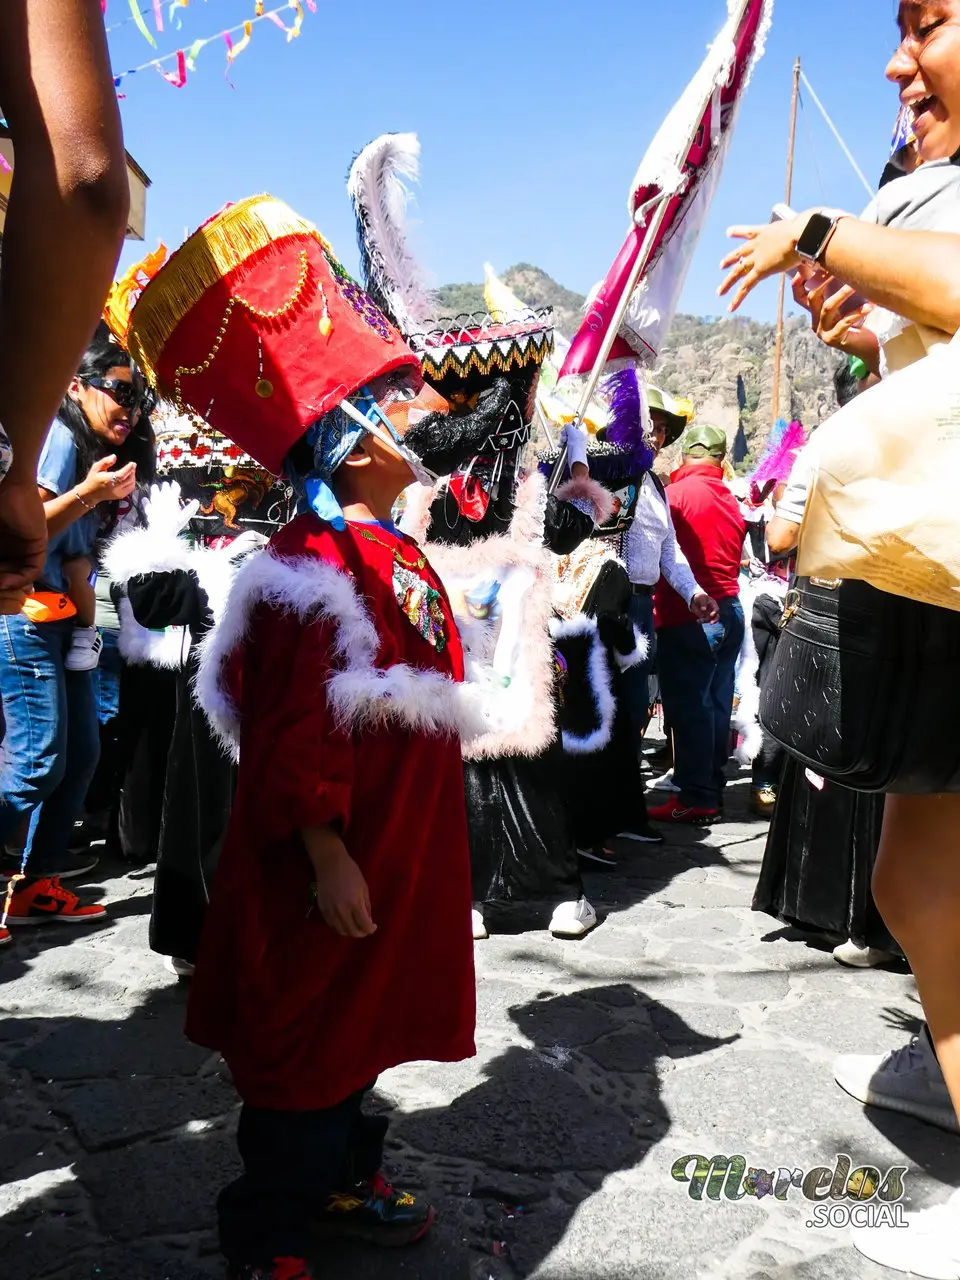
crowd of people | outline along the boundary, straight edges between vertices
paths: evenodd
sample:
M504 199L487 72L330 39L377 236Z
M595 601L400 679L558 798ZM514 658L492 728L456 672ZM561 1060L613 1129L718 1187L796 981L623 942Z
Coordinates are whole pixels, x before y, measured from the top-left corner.
M882 1057L844 1056L834 1065L837 1083L857 1100L960 1131L958 791L915 782L858 792L807 767L759 705L779 678L804 545L831 432L779 423L750 477L734 476L725 434L636 362L605 374L589 424L562 417L559 446L537 436L539 373L553 346L550 313L526 308L448 319L432 311L404 241L402 178L416 172L416 139L385 134L356 156L347 186L359 227L363 283L352 280L316 226L270 195L240 200L211 217L166 261L154 255L107 292L121 236L116 105L94 0L66 0L40 38L25 0L0 15L0 33L34 52L32 88L0 58L0 97L18 145L0 289L0 631L0 871L6 884L0 947L25 928L102 925L110 913L81 892L102 843L108 856L156 868L149 945L189 988L186 1035L224 1056L242 1102L237 1139L244 1173L217 1198L220 1243L232 1280L308 1280L318 1230L403 1245L421 1238L434 1218L426 1197L390 1186L381 1173L386 1121L363 1108L380 1072L408 1060L457 1061L475 1052L474 946L492 931L542 928L574 940L599 926L581 873L622 863L621 840L657 846L679 825L704 828L723 819L727 780L749 764L752 815L771 822L753 908L833 943L841 965L909 964L927 1020L922 1034ZM736 229L721 290L735 310L762 279L787 271L820 339L838 351L837 408L880 394L900 367L949 341L960 325L960 58L960 0L903 0L900 45L887 70L912 118L912 138L892 159L876 198L860 218L824 209ZM910 1231L855 1231L861 1254L909 1275L960 1278L960 1191L944 1207L912 1216ZM88 75L54 88L46 66L82 28ZM35 293L55 267L64 308L39 315ZM644 755L658 706L667 738L655 769ZM816 714L801 682L791 692L797 715ZM35 379L3 376L30 351Z

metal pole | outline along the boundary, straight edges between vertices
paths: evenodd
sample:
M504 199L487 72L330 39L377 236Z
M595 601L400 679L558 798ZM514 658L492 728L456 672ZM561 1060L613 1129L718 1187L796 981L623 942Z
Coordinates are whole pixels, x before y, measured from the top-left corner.
M781 374L786 276L781 273L779 284L778 313L776 333L772 417L773 425L779 416ZM794 65L792 98L786 181L785 202L789 207L792 195L797 114L801 73L801 59L797 57Z

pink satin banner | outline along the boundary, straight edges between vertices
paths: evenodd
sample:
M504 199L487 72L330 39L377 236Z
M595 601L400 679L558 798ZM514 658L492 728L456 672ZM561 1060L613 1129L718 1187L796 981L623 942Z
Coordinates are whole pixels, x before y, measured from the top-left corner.
M642 222L630 229L618 254L572 341L560 375L587 374L592 370L638 256L645 251L648 233L658 206L652 202ZM694 140L682 162L689 179L670 202L653 244L641 281L654 264L659 250L680 224L707 169L711 154L713 99L711 95L704 106ZM755 46L764 0L751 0L742 17L735 41L735 58L729 79L720 94L721 134L728 128L732 113L741 92L746 71ZM634 191L632 203L635 210L656 199L659 193L657 185L647 185ZM610 360L639 354L619 335L610 352Z

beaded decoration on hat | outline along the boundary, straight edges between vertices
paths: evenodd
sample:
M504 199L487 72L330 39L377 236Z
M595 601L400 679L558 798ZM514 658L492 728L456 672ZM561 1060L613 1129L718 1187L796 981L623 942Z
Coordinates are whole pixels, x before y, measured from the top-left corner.
M316 228L280 201L264 194L230 205L205 223L144 284L145 271L110 301L108 322L160 392L174 402L178 413L192 412L233 440L273 474L280 474L286 454L308 427L363 384L398 369L416 370L419 361L377 306L350 277Z

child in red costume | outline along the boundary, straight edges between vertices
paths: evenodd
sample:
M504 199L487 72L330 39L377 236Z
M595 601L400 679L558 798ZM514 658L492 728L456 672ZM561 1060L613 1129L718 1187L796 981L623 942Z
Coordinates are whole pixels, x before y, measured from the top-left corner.
M323 248L322 259L295 229L286 236L296 269L272 298L266 276L277 275L283 243L249 255L263 227L257 223L234 241L217 240L204 260L242 259L209 311L213 318L229 304L218 347L227 347L238 311L260 342L253 380L228 363L214 398L210 369L192 352L146 351L154 367L174 367L177 394L185 375L207 384L192 402L221 406L234 395L233 439L267 467L282 447L288 474L302 490L305 509L237 574L222 620L204 643L198 682L199 698L218 733L239 748L239 784L213 890L190 999L187 1030L191 1038L223 1053L243 1101L238 1138L245 1174L220 1193L220 1242L234 1280L309 1280L311 1243L316 1232L337 1231L398 1244L420 1238L433 1220L430 1205L387 1186L380 1173L385 1121L364 1116L360 1104L380 1071L412 1059L457 1060L474 1054L475 998L470 913L471 889L459 737L472 718L460 645L446 595L416 544L393 527L390 508L413 476L402 432L444 401L423 385L413 354ZM130 325L162 284L176 257L142 293ZM213 335L192 314L186 318L202 353ZM267 346L286 318L290 365L284 366L283 345ZM299 420L278 414L280 396L304 406ZM274 209L261 221L272 237L279 221ZM169 326L169 308L154 307L159 327ZM196 233L207 241L217 234L217 219ZM281 307L295 285L303 305ZM139 331L145 345L157 341L149 323ZM267 430L256 397L275 415Z

